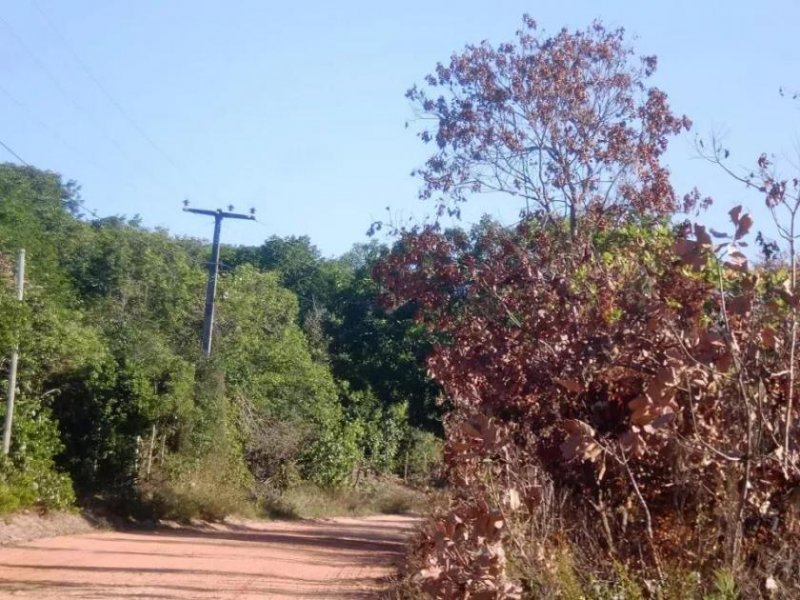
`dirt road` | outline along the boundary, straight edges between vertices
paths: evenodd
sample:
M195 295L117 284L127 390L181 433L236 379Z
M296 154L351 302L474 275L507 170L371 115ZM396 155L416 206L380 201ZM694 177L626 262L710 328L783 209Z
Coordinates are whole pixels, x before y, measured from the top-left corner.
M150 532L101 532L45 539L0 549L0 598L163 599L222 599L311 598L350 599L379 597L382 579L391 573L417 521L408 517L382 517L340 519L318 522L243 522L198 529L157 530Z

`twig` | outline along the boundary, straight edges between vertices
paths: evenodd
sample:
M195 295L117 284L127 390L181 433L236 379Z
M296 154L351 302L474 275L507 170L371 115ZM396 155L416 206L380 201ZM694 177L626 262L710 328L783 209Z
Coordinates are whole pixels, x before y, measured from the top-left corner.
M664 576L661 565L659 554L655 546L651 512L647 503L641 491L634 475L630 467L623 447L620 444L620 450L622 457L621 463L625 469L635 493L641 505L645 515L647 537L659 579L663 580Z

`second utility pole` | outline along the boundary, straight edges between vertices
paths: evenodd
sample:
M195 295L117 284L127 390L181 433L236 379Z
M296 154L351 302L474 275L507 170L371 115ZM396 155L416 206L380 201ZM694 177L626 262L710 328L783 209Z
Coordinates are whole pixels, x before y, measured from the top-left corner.
M17 342L12 351L8 379L8 393L6 410L4 422L2 451L4 455L8 455L10 450L12 431L12 426L15 402L16 390L16 385L18 362L19 345ZM22 303L23 299L25 278L25 249L20 249L18 253L16 276L16 300Z
M205 357L210 357L215 311L215 297L219 267L220 243L221 223L224 218L255 220L255 216L222 211L221 209L211 210L184 208L184 211L202 215L213 216L215 220L214 235L211 256L208 267L209 271L204 314L202 341L202 351Z

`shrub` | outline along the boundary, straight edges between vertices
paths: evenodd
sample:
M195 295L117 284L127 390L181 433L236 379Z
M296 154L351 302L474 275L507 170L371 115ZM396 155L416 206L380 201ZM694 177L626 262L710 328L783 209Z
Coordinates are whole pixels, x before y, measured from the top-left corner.
M409 488L390 478L380 477L368 479L357 486L322 487L309 483L302 483L279 492L275 490L263 490L260 500L264 511L268 516L275 518L317 518L341 516L361 516L379 514L405 514L422 512L429 504L428 496L423 492Z
M56 425L49 411L40 400L21 396L16 404L11 453L8 457L0 457L0 514L29 507L36 507L44 509L63 509L72 506L76 499L69 476L59 472L55 464L54 457L62 448ZM0 410L0 420L4 411Z
M348 481L351 477L362 455L358 442L362 432L361 424L357 422L350 422L341 421L333 424L325 423L312 440L300 459L302 472L307 480L325 487L336 487Z
M732 233L720 233L695 224L668 225L679 203L660 159L670 138L690 124L671 113L664 93L645 84L656 65L654 56L635 61L621 30L608 31L599 22L584 30L543 37L527 16L514 44L468 46L425 80L432 92L412 88L408 94L435 127L420 134L424 142L436 142L436 150L423 169L422 197L437 200L441 213L458 214L458 203L478 191L502 192L526 200L519 223L506 228L485 220L471 232L442 231L438 223L401 232L394 252L375 268L391 305L412 305L436 342L427 366L453 408L445 419L445 462L454 497L448 511L431 520L420 543L419 585L437 597L517 598L522 591L521 563L536 572L555 572L567 596L582 593L587 578L572 579L573 572L607 574L609 564L625 567L609 579L648 595L734 593L717 575L727 569L747 596L798 594L800 529L800 438L798 434L798 313L800 309L794 231L800 208L800 179L779 179L764 154L756 171L738 179L762 194L769 209L786 217L777 231L788 244L789 264L781 265L777 248L761 240L768 262L752 270L742 249L754 220L739 206L730 211ZM572 518L539 534L543 498L558 498ZM685 209L705 203L696 192L684 198ZM697 588L682 580L682 573L696 574ZM581 553L576 569L552 560L576 560Z
M460 524L443 519L431 537L462 540L439 558L453 573L436 572L434 581L461 581L460 567L469 571L476 585L492 576L502 593L510 593L503 578L511 548L505 546L512 512L527 512L541 490L532 473L539 471L574 503L575 514L600 523L601 555L622 562L641 576L664 580L669 568L697 570L707 590L714 573L725 566L735 572L744 566L787 583L794 576L766 564L765 546L776 553L799 534L791 498L796 488L796 434L789 436L789 455L774 433L786 431L785 408L789 386L790 307L795 300L783 290L780 270L749 271L734 256L715 258L706 230L697 225L691 238L673 237L667 229L627 227L613 236L589 236L584 243L559 237L535 223L520 224L515 231L491 230L478 240L482 259L429 231L404 243L422 245L434 258L414 263L396 289L431 300L422 316L448 343L439 345L429 364L456 408L447 418L445 455L456 498L452 511ZM438 298L425 291L444 266L425 271L438 261L449 262L451 286L470 285L469 295L455 303L445 290ZM746 233L748 220L735 211L736 240ZM443 593L462 593L461 588L442 587Z
M219 521L232 514L251 515L253 510L248 474L241 463L223 453L209 453L199 458L171 457L167 463L155 470L149 480L142 483L140 487L142 498L149 506L155 517L186 522L196 518L214 521Z
M408 482L422 484L430 484L438 478L442 457L442 440L433 433L412 427L407 427L399 450L396 473Z

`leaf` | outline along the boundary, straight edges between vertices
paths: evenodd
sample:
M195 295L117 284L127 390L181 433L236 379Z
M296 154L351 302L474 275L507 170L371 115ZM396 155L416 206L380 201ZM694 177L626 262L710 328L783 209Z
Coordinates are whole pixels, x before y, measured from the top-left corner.
M789 305L795 308L798 308L800 304L797 297L782 290L778 291L780 297Z
M673 250L680 259L682 263L687 264L694 269L700 269L706 262L706 256L703 248L698 242L685 239L677 239L673 245Z
M571 434L581 434L590 437L594 436L595 432L591 426L581 420L575 419L567 419L563 424L565 430Z
M740 219L740 215L742 211L742 205L738 205L730 210L729 213L732 223L738 227Z
M714 230L716 229L711 228L709 230L712 236L716 238L726 238L731 237L727 233Z
M741 251L735 250L727 254L725 264L734 269L740 271L747 271L747 258Z
M703 226L695 223L694 227L694 231L698 242L702 245L711 245L712 241L710 235L706 232L706 228Z
M748 295L740 295L729 299L726 303L726 308L729 314L743 316L750 313L752 309L752 298Z
M591 441L586 443L583 454L584 458L594 463L602 454L602 449L600 445L593 441Z
M464 442L454 441L449 443L449 449L456 454L462 454L466 452L471 448L470 444Z
M685 239L679 239L675 241L673 246L673 250L676 254L682 258L688 255L696 252L697 247L697 243L693 241Z
M593 438L595 433L594 429L585 422L575 419L569 419L563 422L564 429L569 433L568 437L560 446L560 450L564 459L569 461L577 457L594 461L601 454L602 450Z
M730 369L733 364L733 359L732 355L728 352L727 352L715 360L715 366L719 372L726 373L731 370Z
M578 382L579 381L568 379L555 378L552 380L566 389L574 393L581 393L585 392L585 387Z
M567 462L572 460L578 455L578 449L581 444L581 439L577 436L569 436L559 447L562 456Z
M644 453L645 447L645 443L641 436L636 431L626 431L620 436L619 441L621 446L626 452L635 456L640 456Z
M466 422L462 424L462 430L467 437L473 438L482 439L482 433L470 423Z
M762 329L759 336L762 344L765 348L774 349L776 345L776 334L775 330L771 327L767 326Z
M645 403L631 413L631 423L638 426L644 426L654 421L657 416L656 407L654 404L650 403L645 400Z
M655 378L649 381L646 390L646 395L649 400L659 405L665 405L670 403L675 393L674 388L671 388L676 376L674 370L669 367L663 367L658 370Z
M650 425L650 426L655 429L663 428L672 423L675 417L675 413L671 411L665 411L654 420Z
M749 214L745 214L739 221L738 227L734 238L736 241L747 235L753 224L753 219Z

